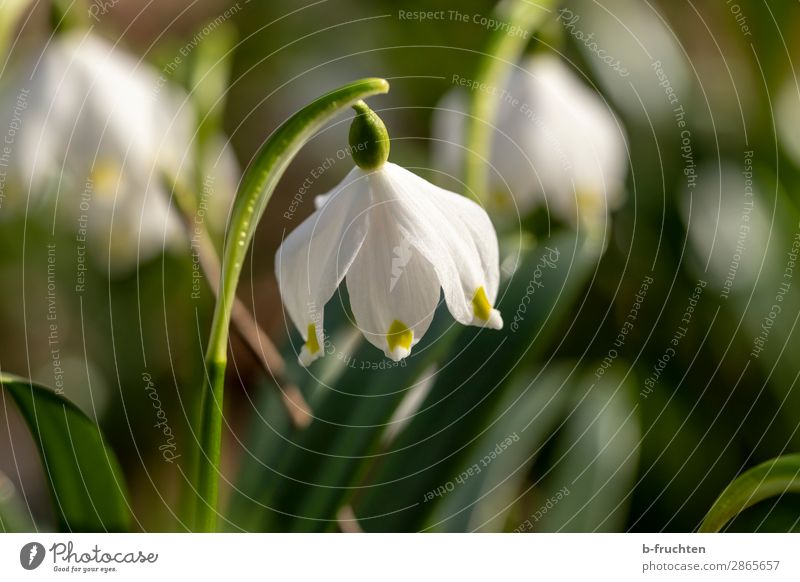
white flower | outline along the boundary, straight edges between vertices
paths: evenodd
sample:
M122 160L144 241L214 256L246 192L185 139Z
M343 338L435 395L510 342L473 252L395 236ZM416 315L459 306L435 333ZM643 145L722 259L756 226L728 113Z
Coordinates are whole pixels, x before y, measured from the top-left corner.
M185 93L176 88L152 68L93 33L70 33L55 37L12 89L27 88L27 97L12 151L20 189L28 195L28 217L52 221L54 217L41 209L54 203L58 223L69 228L85 228L93 255L103 260L108 259L112 271L125 271L165 249L187 246L176 210L169 211L170 193L163 178L187 180L194 179L193 141L197 116ZM209 153L211 169L205 177L213 185L214 197L207 203L217 211L205 214L224 217L239 174L232 152L221 143L213 143L216 156Z
M447 307L455 319L462 324L502 328L502 319L493 306L499 286L498 246L495 230L488 216L478 204L459 195L442 189L392 163L385 163L376 170L368 171L356 166L332 192L318 198L318 209L287 237L276 253L276 274L288 315L306 341L298 358L305 366L324 354L323 308L345 278L355 320L366 339L395 361L405 358L430 326L442 289Z
M577 78L561 60L552 55L536 55L523 62L520 68L515 68L506 87L492 96L499 101L490 161L494 168L490 173L490 210L511 211L516 206L522 215L545 201L550 212L561 220L574 224L579 221L579 213L591 219L615 208L623 201L627 161L626 141L621 127L608 107L598 95ZM434 117L435 153L439 166L456 175L460 175L464 152L466 96L461 90L452 90L441 100Z

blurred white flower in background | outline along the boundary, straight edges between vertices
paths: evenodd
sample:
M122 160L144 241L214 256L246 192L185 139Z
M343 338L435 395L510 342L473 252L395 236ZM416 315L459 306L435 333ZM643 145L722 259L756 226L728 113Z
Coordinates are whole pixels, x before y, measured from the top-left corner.
M492 98L498 99L498 110L491 154L490 195L487 204L491 211L513 213L516 206L522 216L544 202L555 217L572 225L583 219L600 220L624 201L624 182L627 171L627 152L624 131L602 99L576 76L563 61L553 55L536 55L525 60L510 76L507 86L503 89L483 88L473 89L492 91ZM467 94L459 88L451 91L440 101L434 116L434 155L440 167L455 175L460 175L464 156L463 142L466 124Z
M712 286L723 290L726 295L731 292L749 293L758 281L759 273L769 281L778 265L762 264L768 249L771 230L767 198L759 192L752 178L752 168L747 176L730 162L720 166L716 164L705 164L698 169L698 185L691 194L687 193L682 201L682 215L688 230L688 240L696 258L697 273L709 273Z
M345 276L351 305L356 322L366 339L395 361L406 358L430 326L442 290L449 311L460 324L502 328L502 317L493 307L499 284L498 243L494 228L486 212L476 203L462 196L437 187L403 168L391 163L385 163L376 170L367 171L357 167L330 193L319 198L317 210L287 237L276 253L276 275L287 312L305 341L298 359L304 367L324 354L323 310Z
M68 229L85 229L92 255L109 263L112 272L124 272L167 249L187 247L176 210L169 211L170 190L163 177L202 189L195 183L194 148L196 113L185 92L175 86L146 63L96 35L76 31L55 37L9 90L15 92L21 87L28 87L28 101L21 117L21 129L14 142L13 158L20 189L27 197L27 218L53 222L52 204L55 203L56 223ZM228 205L238 182L239 170L231 150L222 136L214 137L204 178L214 195L208 195L206 216L222 222L226 219ZM14 205L21 211L26 207L24 197Z

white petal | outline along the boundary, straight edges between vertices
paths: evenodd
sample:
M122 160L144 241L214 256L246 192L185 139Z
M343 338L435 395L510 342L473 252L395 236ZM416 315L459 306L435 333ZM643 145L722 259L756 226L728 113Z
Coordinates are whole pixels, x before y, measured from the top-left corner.
M462 231L467 235L462 238L473 246L475 252L479 258L487 295L492 303L496 300L499 284L499 248L496 232L489 216L481 206L466 197L438 187L432 184L419 184L428 188L427 195L430 201L437 206L443 217L450 219L457 231ZM414 176L421 182L421 178Z
M369 212L369 231L362 248L349 270L346 279L351 305L358 327L368 341L383 351L391 359L397 361L405 358L427 330L433 317L440 295L440 284L436 273L429 261L412 245L411 238L395 217L400 203L390 200L375 203Z
M314 199L315 208L318 209L322 207L326 203L329 198L331 194L331 192L328 193L316 196Z
M517 208L524 214L542 200L541 187L534 162L530 156L536 125L520 110L521 102L513 103L498 98L497 113L490 157L489 190L484 201L489 209L506 215ZM437 167L457 178L463 177L463 166L465 155L465 130L468 120L468 102L466 93L458 88L447 93L437 105L433 118L433 133L436 138L433 150ZM507 94L511 95L512 88L508 87Z
M514 74L514 89L531 100L540 125L531 146L531 157L536 160L545 194L552 211L564 220L574 222L583 202L606 211L617 207L624 193L623 184L627 168L625 139L619 125L607 106L598 95L582 83L563 61L551 55L538 55L525 62L526 71Z
M370 197L364 173L356 167L331 195L325 204L310 216L286 238L276 253L275 267L281 295L289 316L306 342L300 355L301 364L306 365L323 354L322 346L324 341L323 326L324 305L330 299L361 248L367 231L367 215L364 211L369 205Z
M472 201L437 187L395 164L388 163L370 177L375 202L393 202L393 218L408 237L412 246L420 252L433 267L443 291L448 308L455 319L464 325L482 325L497 328L502 327L502 320L492 305L496 297L499 281L497 237L491 222L482 208Z

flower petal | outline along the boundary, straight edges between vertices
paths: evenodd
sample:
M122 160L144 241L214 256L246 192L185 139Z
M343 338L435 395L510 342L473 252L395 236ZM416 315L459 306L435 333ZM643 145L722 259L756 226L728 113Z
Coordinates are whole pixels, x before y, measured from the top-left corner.
M318 209L286 238L276 253L275 266L280 292L290 318L301 334L305 342L299 357L301 364L306 365L324 354L321 348L324 342L323 325L324 304L330 299L364 243L368 225L366 209L370 199L367 182L362 171L355 168L331 194L324 205Z
M439 188L401 167L387 163L381 170L370 177L375 201L393 201L393 218L408 235L412 246L426 258L435 271L443 291L448 308L455 319L464 325L476 325L500 328L502 323L499 313L490 306L496 298L499 284L499 268L497 236L489 218L478 204L459 195Z
M413 246L410 235L396 219L397 201L381 201L370 209L369 230L364 245L349 270L346 279L352 309L358 326L368 341L383 351L390 358L395 361L405 358L428 329L439 301L440 285L436 272L428 260Z

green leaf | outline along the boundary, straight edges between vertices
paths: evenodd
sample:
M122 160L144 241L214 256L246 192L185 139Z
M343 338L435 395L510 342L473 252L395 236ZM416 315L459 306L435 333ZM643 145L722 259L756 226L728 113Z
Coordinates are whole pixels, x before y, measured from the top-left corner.
M495 421L463 463L465 469L478 463L481 471L460 484L439 503L429 526L438 531L456 532L475 531L489 532L502 530L507 517L520 497L521 487L534 462L564 419L568 393L564 386L574 372L574 362L549 362L544 369L527 369L516 376L499 406ZM487 464L481 460L509 435L518 439L500 455Z
M745 472L727 486L709 511L699 529L700 532L718 532L733 518L746 509L768 498L782 495L786 493L800 493L800 454L792 454L773 459L759 465Z
M97 425L69 401L49 389L19 378L2 374L0 380L4 395L8 394L18 407L29 428L38 447L54 503L55 512L62 532L113 532L128 531L130 526L130 513L125 484L117 459L106 443Z
M570 387L573 404L564 429L558 436L553 465L547 468L547 475L541 488L541 495L534 505L541 514L534 513L525 525L531 527L532 531L601 532L615 532L624 530L638 463L641 432L634 380L622 361L618 361L613 369L597 379L593 371L583 372Z
M198 117L197 144L202 155L213 143L213 138L223 129L223 120L230 79L231 65L237 40L236 26L228 20L214 29L214 34L207 36L188 56L189 76L187 89L196 108ZM204 160L208 158L201 155L197 159ZM205 176L200 176L200 184ZM202 168L197 169L202 172Z
M286 457L287 466L281 473L285 476L272 500L281 513L274 513L269 529L279 531L323 531L335 525L337 510L351 498L355 491L354 487L379 452L380 441L393 414L410 390L421 382L420 376L446 354L456 334L457 326L443 313L439 313L426 335L417 347L417 353L398 367L365 341L352 358L353 367L348 367L333 389L327 389L322 404L315 408L315 420L302 434L297 447ZM394 366L387 369L361 370L363 363Z

